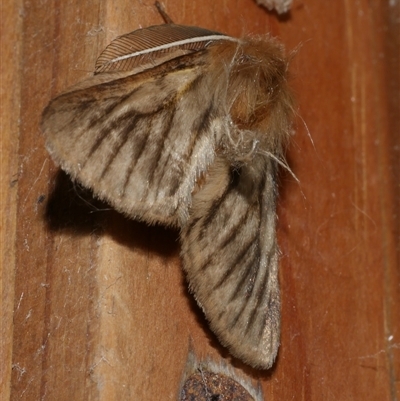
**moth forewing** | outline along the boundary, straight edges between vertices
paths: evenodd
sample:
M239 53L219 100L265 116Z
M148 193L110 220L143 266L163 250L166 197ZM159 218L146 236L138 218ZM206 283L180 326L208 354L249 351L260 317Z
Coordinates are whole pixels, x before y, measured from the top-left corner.
M272 365L278 349L280 325L280 305L277 272L277 249L275 233L276 163L282 156L283 145L288 135L292 113L292 99L287 84L287 64L282 47L269 37L236 39L200 28L164 25L140 30L116 39L100 57L96 67L97 75L71 89L52 101L43 113L42 127L50 154L66 171L101 198L109 201L116 209L136 219L180 227L183 264L191 288L218 338L235 355L254 367L267 368Z

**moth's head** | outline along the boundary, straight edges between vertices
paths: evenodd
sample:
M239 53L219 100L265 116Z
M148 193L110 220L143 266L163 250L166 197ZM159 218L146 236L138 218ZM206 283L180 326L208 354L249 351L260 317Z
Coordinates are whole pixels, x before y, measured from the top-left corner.
M232 60L229 65L229 82L227 87L226 102L232 122L241 132L246 131L254 133L262 148L271 151L278 151L282 143L286 138L290 130L293 113L293 99L287 83L288 63L282 46L272 39L268 38L251 38L242 40L238 43L232 42L226 44L226 49L221 54L224 58L229 52Z

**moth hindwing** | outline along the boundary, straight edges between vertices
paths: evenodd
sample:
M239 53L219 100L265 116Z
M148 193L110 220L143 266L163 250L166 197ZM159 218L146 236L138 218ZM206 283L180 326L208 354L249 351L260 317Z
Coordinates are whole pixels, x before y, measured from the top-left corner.
M66 172L123 213L150 224L160 223L180 228L183 264L191 290L206 316L212 330L233 355L257 368L267 368L272 365L278 350L280 330L280 302L278 280L278 252L275 233L276 209L276 171L290 127L292 112L292 97L287 85L287 63L282 47L269 37L237 39L201 28L167 24L138 30L120 37L113 41L100 56L96 64L95 75L52 100L43 113L42 126L48 149L53 158Z

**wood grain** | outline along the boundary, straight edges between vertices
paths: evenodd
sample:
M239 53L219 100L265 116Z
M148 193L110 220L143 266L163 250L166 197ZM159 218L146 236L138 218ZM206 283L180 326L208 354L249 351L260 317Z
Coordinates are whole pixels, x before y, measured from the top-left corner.
M55 167L45 150L39 127L40 115L47 102L60 91L90 75L98 54L114 37L138 28L163 22L150 1L5 1L2 5L1 44L2 55L1 130L1 254L2 260L1 393L4 400L175 400L190 346L198 356L225 360L251 378L261 382L266 400L400 400L400 379L399 158L399 2L391 2L295 0L291 14L282 18L259 7L251 0L186 2L164 1L165 7L176 23L201 26L236 36L246 33L262 34L269 32L280 37L288 49L298 49L291 64L291 78L299 106L295 132L288 153L288 161L301 184L282 172L279 212L280 274L283 306L281 346L276 364L269 372L255 371L232 359L214 338L187 288L180 264L177 232L148 226L126 219L75 185Z
M0 298L1 306L0 329L0 392L2 399L8 400L10 396L11 365L13 346L13 319L14 297L15 245L16 236L18 175L18 148L20 85L21 75L18 67L21 56L21 50L22 20L17 16L21 5L20 1L0 3L1 22L0 27L1 48L0 65L0 114L0 211L1 215L0 232Z

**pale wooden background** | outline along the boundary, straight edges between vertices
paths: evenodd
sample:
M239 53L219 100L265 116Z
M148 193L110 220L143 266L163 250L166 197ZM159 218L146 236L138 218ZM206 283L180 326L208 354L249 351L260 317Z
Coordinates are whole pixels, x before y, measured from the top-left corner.
M289 50L300 48L291 65L292 82L299 105L296 129L287 158L301 185L282 173L279 211L280 277L282 292L282 343L276 364L268 373L252 370L232 359L218 344L186 288L180 265L177 232L151 227L128 220L74 187L54 165L45 150L38 125L42 108L60 91L90 75L99 52L118 35L162 21L150 0L85 0L53 1L3 0L1 7L1 211L2 302L1 331L1 389L3 400L175 400L191 340L196 355L225 360L250 377L261 382L266 400L400 400L399 177L399 1L295 0L291 13L283 19L260 8L251 0L164 1L165 7L177 23L201 26L234 35L268 33L279 36Z

